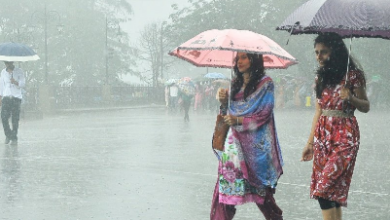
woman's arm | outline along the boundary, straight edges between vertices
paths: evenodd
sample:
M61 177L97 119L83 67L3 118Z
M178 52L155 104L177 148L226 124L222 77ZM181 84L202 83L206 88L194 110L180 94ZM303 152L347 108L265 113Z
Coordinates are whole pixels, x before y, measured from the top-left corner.
M254 113L250 115L239 116L229 115L224 116L225 122L229 125L243 125L239 128L240 132L246 131L250 131L255 130L267 123L271 118L273 112L274 104L274 95L273 93L274 89L273 82L270 80L263 85L266 88L262 88L266 91L260 92L262 93L261 97L255 97L261 105L257 106L258 110Z
M318 102L315 102L315 113L313 117L311 129L311 132L308 139L308 143L313 143L314 139L314 135L318 120L320 117L322 113L322 110Z
M354 106L361 112L366 113L370 110L370 103L368 100L368 99L365 87L361 86L360 87L356 87L354 90L354 95L353 96L348 88L343 88L340 93L340 98L348 101Z
M370 103L368 100L368 99L365 87L362 86L354 89L354 94L355 92L356 96L351 95L349 101L352 105L353 105L361 112L365 113L369 112L370 108Z
M320 115L321 117L322 111L322 110L318 102L316 102L315 107L316 108L315 113L313 117L312 123L311 130L308 140L304 149L303 149L301 161L308 161L312 160L313 156L313 152L314 136L315 131Z

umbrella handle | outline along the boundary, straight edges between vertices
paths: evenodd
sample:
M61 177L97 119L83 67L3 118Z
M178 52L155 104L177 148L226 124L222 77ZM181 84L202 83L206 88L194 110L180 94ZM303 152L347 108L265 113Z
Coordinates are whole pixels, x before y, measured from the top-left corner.
M286 45L288 45L290 39L293 31L296 25L297 27L300 23L298 20L297 23L296 21L291 29L290 34L287 40Z
M351 105L349 101L347 100L343 100L342 103L342 110L343 112L348 114L352 114L352 108L350 108L350 104ZM345 83L344 87L350 89L350 85L351 86L349 81L346 80Z
M345 82L344 87L349 89L350 87L349 74L350 58L351 53L352 49L352 33L351 33L349 49L348 57L347 68L345 79ZM343 100L342 105L342 109L344 113L351 114L352 112L352 108L350 108L350 102L346 100Z
M347 66L346 77L345 84L349 83L349 76L348 72L349 74L350 59L352 48L352 34L351 32L350 42L348 56Z
M228 104L227 113L228 115L231 103L231 98L233 98L229 96L231 96L232 85L232 81L234 72L234 66L231 68L230 77L229 89L228 94ZM232 61L234 61L234 52L232 52Z

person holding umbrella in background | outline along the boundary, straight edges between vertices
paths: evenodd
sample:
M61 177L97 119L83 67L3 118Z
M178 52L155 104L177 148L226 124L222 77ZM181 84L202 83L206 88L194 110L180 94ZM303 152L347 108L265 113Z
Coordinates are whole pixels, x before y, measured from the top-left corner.
M315 85L315 91L317 99L316 106L316 110L313 119L311 131L305 148L303 149L301 161L309 161L313 159L313 170L311 179L310 196L318 200L324 220L342 220L342 215L341 206L347 207L347 198L356 159L360 143L360 133L358 124L354 113L355 109L367 114L371 106L366 93L366 82L364 74L349 54L348 50L341 37L335 33L322 33L315 39L314 48L316 56L319 66L316 73ZM345 106L347 106L348 111L345 111Z
M195 86L191 79L188 77L183 77L183 78L179 80L178 85L179 88L178 95L179 96L181 100L181 104L183 108L184 112L184 121L189 122L189 111L192 99L194 96L196 91L195 90Z
M193 96L193 95L188 93L185 91L179 90L179 97L180 97L182 101L182 105L184 112L184 121L188 122L190 121L189 116L189 111L191 103Z
M22 89L25 85L25 78L23 70L14 66L14 62L18 62L35 61L41 58L27 45L13 42L8 42L0 44L0 60L4 62L6 67L1 71L0 82L0 95L1 115L5 136L5 144L17 145L18 141L18 136L17 138L22 98ZM11 117L12 129L9 124L9 120Z
M22 99L22 89L25 85L25 79L23 71L19 68L15 68L13 62L5 61L6 68L1 71L0 82L0 94L1 114L2 122L6 138L5 139L5 144L17 145L18 141L18 136L17 138L19 124L20 112L21 105ZM9 124L9 120L11 117L12 129Z

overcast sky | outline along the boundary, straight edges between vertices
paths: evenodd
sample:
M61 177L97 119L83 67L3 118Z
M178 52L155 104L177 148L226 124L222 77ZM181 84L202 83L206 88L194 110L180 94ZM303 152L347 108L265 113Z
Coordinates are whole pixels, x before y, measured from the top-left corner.
M136 43L139 37L139 33L144 27L146 25L153 22L161 22L165 20L168 20L168 16L173 12L171 5L175 3L179 5L179 9L180 8L189 4L187 0L127 0L131 5L133 9L132 21L125 25L121 26L123 30L129 33L131 39L131 43ZM133 83L141 83L137 77L129 75L124 75L126 76L122 76L122 80Z
M139 33L146 24L154 22L160 22L167 19L168 17L173 11L171 8L171 4L177 3L180 8L188 4L188 0L127 0L132 5L134 14L132 16L132 21L127 24L123 27L125 31L129 32L132 36L134 33L138 39Z
M171 5L177 3L180 9L185 6L189 6L188 0L126 0L132 5L133 9L132 21L127 24L122 29L130 34L131 43L136 43L139 37L139 33L144 27L146 25L153 22L161 22L165 20L168 20L168 16L173 12ZM127 75L122 78L125 81L135 83L139 83L139 79L134 76ZM225 69L217 69L210 68L209 71L216 71L225 73ZM206 74L206 68L198 68L198 71L204 71ZM230 70L226 69L229 74Z

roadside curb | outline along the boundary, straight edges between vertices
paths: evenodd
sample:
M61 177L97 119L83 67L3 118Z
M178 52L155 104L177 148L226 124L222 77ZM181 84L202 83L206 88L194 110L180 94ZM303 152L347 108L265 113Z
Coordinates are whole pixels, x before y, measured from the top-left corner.
M21 118L28 119L42 119L45 117L49 116L49 117L57 115L72 114L91 112L115 111L130 109L146 109L151 108L149 109L156 108L166 108L166 106L161 104L152 104L150 105L134 106L114 107L109 107L89 108L81 108L65 109L57 110L51 113L46 113L46 114L40 111L23 111Z
M79 113L95 111L95 112L102 111L107 111L120 110L133 109L137 109L156 108L165 108L165 106L163 105L157 105L152 104L154 105L136 106L117 107L112 107L94 108L89 108L71 109L66 109L58 110L55 112L60 114L63 113Z

